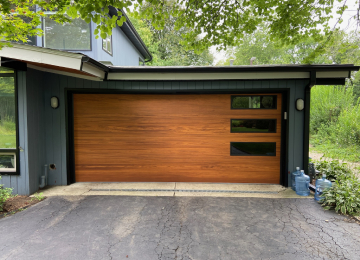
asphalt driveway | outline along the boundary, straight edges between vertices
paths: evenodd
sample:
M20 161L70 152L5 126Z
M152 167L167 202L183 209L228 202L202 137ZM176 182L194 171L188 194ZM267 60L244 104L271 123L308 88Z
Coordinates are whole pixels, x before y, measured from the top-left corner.
M66 197L52 197L18 214L0 220L0 259L51 259L135 259L139 260L156 259L307 259L360 259L360 224L344 222L344 217L321 209L317 203L310 199L227 198L201 197L158 197L114 196L68 196Z

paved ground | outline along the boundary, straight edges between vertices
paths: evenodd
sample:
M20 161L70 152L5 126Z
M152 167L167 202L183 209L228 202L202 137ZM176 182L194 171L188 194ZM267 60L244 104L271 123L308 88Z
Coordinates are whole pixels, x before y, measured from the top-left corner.
M0 220L0 259L48 259L52 260L61 259L135 259L139 260L158 259L301 259L360 259L360 225L356 223L346 223L345 218L332 212L323 211L317 203L309 199L224 198L218 197L152 197L130 196L68 196L66 197L52 197L18 214Z

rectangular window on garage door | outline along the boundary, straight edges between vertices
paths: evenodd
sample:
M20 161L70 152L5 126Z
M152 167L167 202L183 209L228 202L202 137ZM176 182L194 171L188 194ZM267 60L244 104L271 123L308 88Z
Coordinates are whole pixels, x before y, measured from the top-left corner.
M230 145L230 155L233 156L276 156L276 142L231 142Z
M277 96L275 95L251 95L247 96L241 95L232 95L231 98L231 109L276 109L277 104Z
M231 133L276 133L276 119L231 119Z

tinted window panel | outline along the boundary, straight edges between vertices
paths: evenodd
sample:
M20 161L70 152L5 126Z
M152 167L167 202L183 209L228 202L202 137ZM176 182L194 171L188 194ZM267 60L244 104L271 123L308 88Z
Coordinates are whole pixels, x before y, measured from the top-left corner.
M231 108L234 109L276 109L276 96L269 95L259 96L261 95L254 96L231 96Z
M231 119L231 132L234 133L247 133L251 132L257 133L255 132L264 133L275 133L276 131L276 119Z
M90 50L90 25L83 20L79 18L75 19L70 23L65 23L63 24L57 23L48 17L44 18L44 47L57 49L72 50Z
M15 92L14 77L0 77L0 148L16 148L16 115L15 96Z
M276 156L276 142L234 142L230 143L230 155L233 156Z

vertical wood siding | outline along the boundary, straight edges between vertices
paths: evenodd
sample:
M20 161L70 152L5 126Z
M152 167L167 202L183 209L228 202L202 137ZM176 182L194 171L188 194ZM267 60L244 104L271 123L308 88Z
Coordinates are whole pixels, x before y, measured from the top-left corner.
M43 74L38 71L29 69L28 71L24 72L20 71L17 76L18 106L19 141L19 145L23 151L20 151L20 176L2 176L2 182L7 187L13 187L13 194L26 195L36 192L39 186L39 177L43 175L45 160L44 156L45 152L44 126L45 128L44 111L43 86L42 82Z
M304 97L304 89L308 81L304 80L238 81L190 81L186 82L178 81L153 81L149 82L139 81L119 81L97 82L37 71L30 69L26 72L19 72L18 88L19 98L19 115L20 145L25 151L20 153L21 176L4 176L2 182L9 187L14 187L14 193L21 194L29 194L34 192L38 189L39 178L43 173L44 169L43 164L56 164L56 170L49 171L49 185L67 185L65 101L64 93L66 88L105 89L132 90L136 91L153 90L234 90L269 89L289 88L290 92L288 118L289 122L288 161L288 171L292 172L296 166L302 166L303 138L303 129L304 111L300 112L295 109L295 99ZM60 105L58 109L51 109L49 100L53 96L58 96Z

